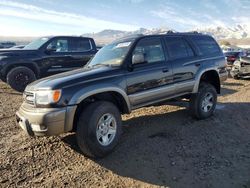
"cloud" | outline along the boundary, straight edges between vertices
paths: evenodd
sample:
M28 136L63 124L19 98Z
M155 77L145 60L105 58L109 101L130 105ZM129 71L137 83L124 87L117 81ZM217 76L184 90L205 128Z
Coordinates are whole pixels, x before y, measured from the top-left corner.
M224 20L224 18L218 16L214 16L214 14L206 14L204 11L195 9L192 7L186 7L170 2L168 2L164 4L159 8L155 10L151 10L150 12L152 16L160 18L168 24L171 24L175 26L173 27L178 27L182 30L194 30L198 28L211 27L226 27L228 20ZM203 9L209 9L214 12L219 12L217 6L211 3L211 1L206 0L202 0L202 5Z
M204 8L209 9L209 11L212 11L214 13L218 13L216 14L220 13L220 9L219 8L221 7L217 7L219 6L212 1L210 0L201 0L201 2Z
M129 0L129 2L136 4L141 3L145 0Z
M201 22L195 20L187 17L183 17L179 15L171 10L169 9L171 8L167 8L164 10L155 10L157 11L152 10L150 13L154 16L158 17L167 21L168 22L176 23L177 24L181 24L185 26L192 27L193 27L197 26L201 24Z
M118 23L89 17L82 15L65 12L61 12L53 10L46 9L32 5L19 3L18 2L2 0L1 2L0 0L0 15L3 16L9 16L26 19L47 22L54 23L63 25L67 25L70 27L76 27L87 28L88 31L98 31L109 28L112 29L122 30L126 30L131 31L131 30L135 30L139 27L133 25Z

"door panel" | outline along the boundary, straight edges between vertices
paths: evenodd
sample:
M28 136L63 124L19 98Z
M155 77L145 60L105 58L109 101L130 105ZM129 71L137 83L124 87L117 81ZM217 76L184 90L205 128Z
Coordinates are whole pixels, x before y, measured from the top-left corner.
M173 81L176 86L176 94L181 93L193 91L195 76L200 67L202 66L198 60L197 62L197 57L194 51L187 41L182 37L176 37L170 36L172 37L165 37L165 40L170 59L169 63L171 63L173 68Z
M75 68L80 68L87 64L88 61L95 55L96 51L93 47L91 41L87 38L72 38L70 39L69 40L69 52L71 52L71 63L67 65Z
M130 73L127 74L128 96L129 94L130 101L133 106L140 105L144 103L149 103L147 102L158 100L159 98L163 98L174 94L174 86L172 85L173 81L172 72L171 68L167 66L166 62L164 62L153 67L151 66L145 66L138 68L134 69L134 71ZM163 71L163 70L168 68L170 70L167 72Z
M94 55L96 51L92 49L92 46L89 40L84 38L81 39L73 37L59 37L61 38L56 38L51 41L48 45L47 48L55 49L52 51L44 56L42 60L42 64L45 75L44 76L55 74L63 72L72 70L83 67Z
M173 85L170 89L170 85L173 81L172 73L172 69L170 65L166 61L166 57L164 53L164 47L160 37L154 37L142 39L138 42L132 54L140 53L144 55L146 63L136 65L132 65L133 67L133 71L127 73L126 78L127 76L127 92L132 106L136 106L140 105L154 101L160 98L170 95L173 87Z

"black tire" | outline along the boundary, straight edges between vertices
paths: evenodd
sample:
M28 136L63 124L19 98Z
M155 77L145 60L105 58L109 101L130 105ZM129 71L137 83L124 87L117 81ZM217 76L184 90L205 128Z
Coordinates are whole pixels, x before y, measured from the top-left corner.
M91 104L85 109L84 110L81 114L78 121L77 126L76 136L78 145L83 154L89 157L94 158L101 158L112 152L115 147L118 143L121 135L122 130L121 116L119 111L117 107L113 104L109 102L103 101L99 101ZM98 123L100 120L105 114L112 114L115 119L116 123L116 133L112 141L109 145L105 146L101 145L97 138L97 131Z
M214 86L210 84L205 82L201 82L199 88L198 93L192 95L190 101L190 109L192 116L198 119L205 119L213 115L214 111L216 107L217 99L217 92ZM206 104L206 102L205 98L209 98L212 96L211 100L209 100L209 105L213 104L212 105L211 107L205 106L207 105L202 106L204 101L204 104Z
M34 72L30 69L26 67L20 66L21 67L16 67L10 70L7 75L7 82L11 87L12 88L17 91L22 92L23 92L26 86L30 83L36 80L36 76Z

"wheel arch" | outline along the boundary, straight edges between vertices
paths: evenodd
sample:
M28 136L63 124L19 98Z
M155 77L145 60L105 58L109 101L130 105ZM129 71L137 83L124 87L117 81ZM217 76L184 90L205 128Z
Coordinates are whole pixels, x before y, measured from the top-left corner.
M194 87L193 92L193 93L197 93L199 88L199 86L202 81L212 84L215 88L218 94L220 94L221 90L220 80L218 71L215 69L207 69L199 73L198 77L196 79L197 81Z
M106 88L101 88L90 90L87 93L85 88L74 95L72 98L69 103L69 105L77 105L77 106L74 117L73 129L77 128L76 127L76 123L78 119L80 114L84 108L91 103L102 100L111 102L116 105L119 110L122 114L130 113L131 111L130 103L128 97L124 91L122 89L114 87L104 87Z
M30 69L35 73L37 79L38 78L40 77L40 73L39 69L37 65L33 63L20 63L16 64L12 64L7 67L6 68L4 72L5 72L4 75L5 78L9 72L14 68L19 67L26 67Z

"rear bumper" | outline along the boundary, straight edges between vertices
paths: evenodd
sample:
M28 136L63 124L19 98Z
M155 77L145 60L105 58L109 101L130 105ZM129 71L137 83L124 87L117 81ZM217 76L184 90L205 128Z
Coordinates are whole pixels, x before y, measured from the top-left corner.
M49 108L28 108L24 106L26 105L22 105L18 111L16 113L16 118L17 122L22 129L28 134L31 136L45 136L58 135L65 132L71 131L73 127L74 113L75 115L76 106L73 106L53 109Z

